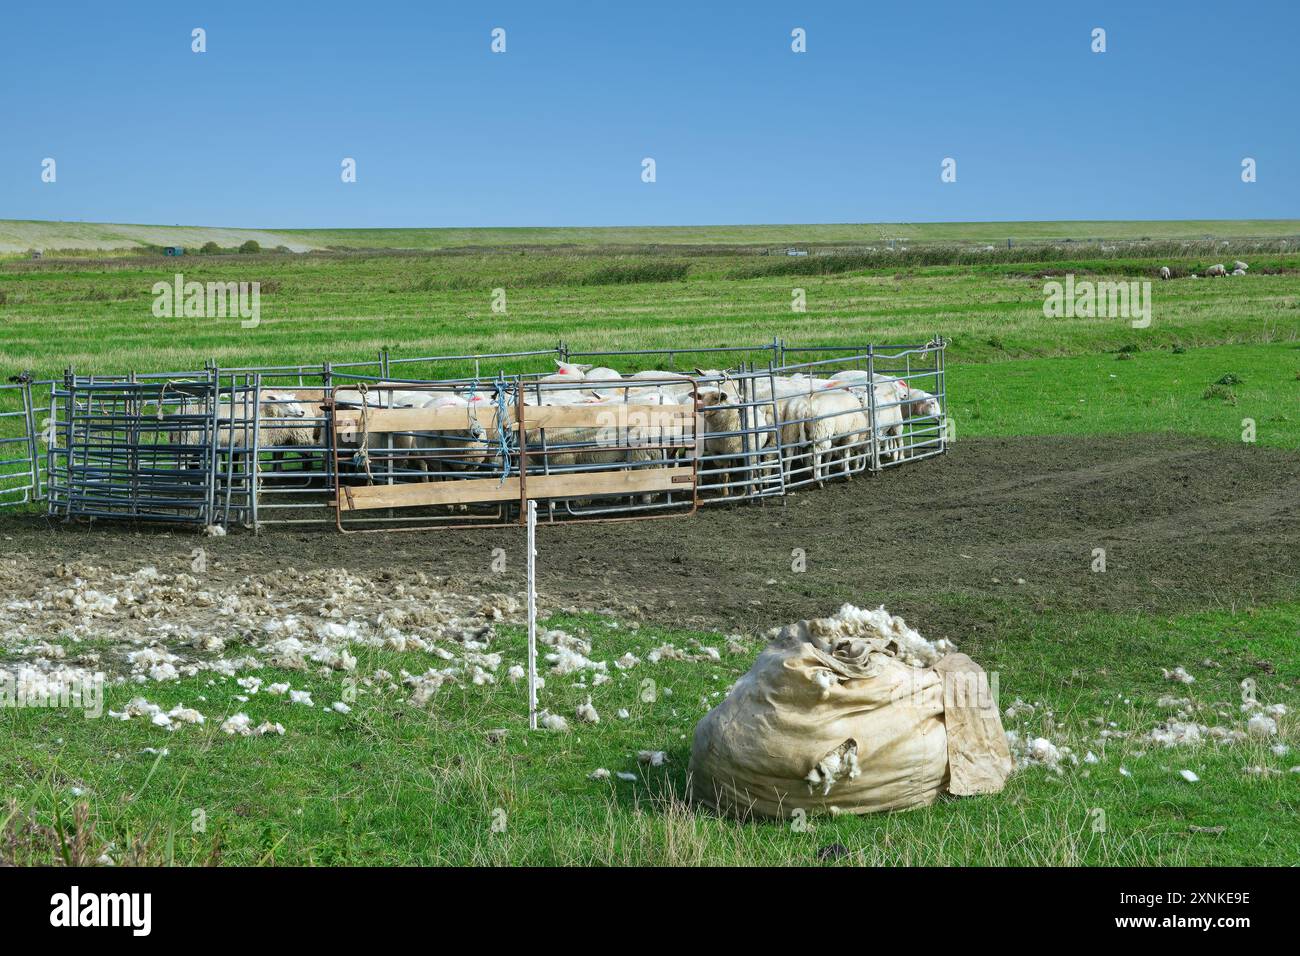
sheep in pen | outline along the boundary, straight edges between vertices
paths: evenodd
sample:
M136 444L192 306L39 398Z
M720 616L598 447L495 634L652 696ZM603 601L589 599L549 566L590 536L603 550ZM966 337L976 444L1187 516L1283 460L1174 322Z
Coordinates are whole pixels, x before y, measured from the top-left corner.
M577 355L562 347L552 352L517 353L553 369L456 378L437 374L440 363L467 358L382 360L378 363L191 373L203 397L180 400L153 385L162 420L124 420L124 436L153 428L155 448L167 448L187 476L206 473L215 524L334 524L345 530L514 523L534 499L542 520L625 519L688 514L702 506L764 500L941 454L948 439L941 340L925 345L862 349L768 347L767 362L689 362L746 350L725 348ZM75 453L50 462L56 489ZM435 372L403 376L403 364L431 363ZM472 356L476 374L486 357Z
M823 359L784 369L647 369L625 374L609 366L557 360L554 373L491 383L387 381L336 391L336 432L342 511L363 511L378 523L377 509L436 504L480 520L516 521L527 498L538 499L544 519L645 517L692 511L701 505L767 498L875 471L944 450L942 367L877 372ZM437 481L451 486L438 492L399 490L358 491L358 482L374 487ZM393 415L393 410L439 410L435 418ZM409 512L393 512L390 521L408 521Z

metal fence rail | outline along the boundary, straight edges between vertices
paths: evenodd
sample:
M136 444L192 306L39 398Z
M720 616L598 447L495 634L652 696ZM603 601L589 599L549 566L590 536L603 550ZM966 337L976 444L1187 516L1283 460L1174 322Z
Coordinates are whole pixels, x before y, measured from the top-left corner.
M39 388L31 379L30 375L24 373L14 377L11 384L0 385L0 506L22 505L40 500L42 496L43 479L42 458L39 452L39 437L38 424L48 413L48 404L43 408L37 408L35 389Z
M895 467L946 450L944 344L792 346L776 339L753 347L693 347L655 350L577 351L561 341L554 349L475 355L394 358L386 348L370 361L89 377L67 372L59 382L33 382L28 375L0 388L0 505L44 500L50 514L65 518L122 518L195 524L336 525L347 530L502 523L517 520L534 499L542 521L626 519L684 513L712 504L773 499L792 491ZM569 379L573 366L616 368L622 377Z

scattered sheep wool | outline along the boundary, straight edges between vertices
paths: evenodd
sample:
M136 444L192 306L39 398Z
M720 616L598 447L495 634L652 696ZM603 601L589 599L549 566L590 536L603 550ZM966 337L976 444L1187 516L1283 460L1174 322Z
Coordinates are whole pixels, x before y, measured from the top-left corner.
M786 817L798 809L861 813L927 805L945 791L958 795L998 792L1013 768L1007 742L984 672L965 655L953 653L947 641L928 642L902 619L881 608L869 611L847 604L834 616L792 624L774 633L774 640L727 697L705 716L696 728L690 763L691 795L699 802L737 816Z

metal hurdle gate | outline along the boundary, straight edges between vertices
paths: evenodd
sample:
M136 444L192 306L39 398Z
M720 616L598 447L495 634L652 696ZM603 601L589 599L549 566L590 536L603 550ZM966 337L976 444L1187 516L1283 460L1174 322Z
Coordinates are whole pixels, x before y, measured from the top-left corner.
M541 521L616 520L683 514L717 503L767 500L835 478L871 474L947 450L944 342L937 338L923 345L792 346L777 338L764 345L583 352L568 347L485 355L394 357L385 348L371 361L143 374L80 377L69 370L61 381L35 382L25 374L0 387L0 506L46 501L48 514L65 518L120 518L188 524L311 524L355 530L513 523L536 501ZM504 373L506 366L549 366L548 360L662 370L670 378L556 383L543 371ZM467 412L453 410L466 394L492 399L473 436ZM685 383L691 398L667 416L653 395ZM831 430L833 438L814 448L821 423L853 420L868 424ZM300 417L286 423L270 414L277 403L293 406ZM563 400L578 390L604 399L605 405ZM800 388L815 396L810 407L788 401ZM601 419L613 406L624 416L611 425Z
M49 458L48 513L67 518L122 518L203 526L255 522L259 385L255 377L228 376L229 385L217 369L200 372L98 377L78 376L69 369L62 384L53 387Z
M38 409L35 404L34 387L38 387L29 373L24 372L13 377L8 384L0 384L0 507L24 505L41 500L44 494L42 460L39 448L40 435L38 423L49 408Z

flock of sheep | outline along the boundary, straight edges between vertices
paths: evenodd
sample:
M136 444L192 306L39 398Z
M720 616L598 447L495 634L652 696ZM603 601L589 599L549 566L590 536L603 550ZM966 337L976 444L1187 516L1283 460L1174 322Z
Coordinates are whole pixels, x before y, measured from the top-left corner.
M1223 263L1210 266L1205 272L1206 277L1224 277L1230 274ZM1247 263L1238 260L1233 263L1232 276L1245 276L1249 267ZM1158 271L1159 278L1166 281L1172 277L1171 269L1167 266L1162 266ZM1194 279L1200 278L1195 272L1189 276Z
M556 361L557 371L525 383L522 396L525 406L580 406L611 413L590 427L525 427L530 471L601 470L687 457L696 440L695 427L702 431L701 483L725 496L779 467L786 485L809 479L818 482L864 469L876 449L882 462L895 461L906 455L905 424L914 419L937 419L941 412L940 399L900 378L853 369L832 372L829 377L733 373L698 369L691 375L654 369L624 376L614 369ZM415 479L466 477L466 472L499 473L509 445L495 421L498 404L515 405L514 387L500 394L491 386L380 382L334 389L334 408L368 411L381 408L465 409L465 426L440 430L381 431L360 427L338 432L339 446L352 449L349 458L372 475L375 464ZM264 450L321 447L327 415L321 389L273 389L261 391L257 445ZM250 447L252 429L230 418L228 405L219 410L219 440L223 447ZM680 412L698 403L698 419ZM669 407L664 415L653 414L654 406Z

